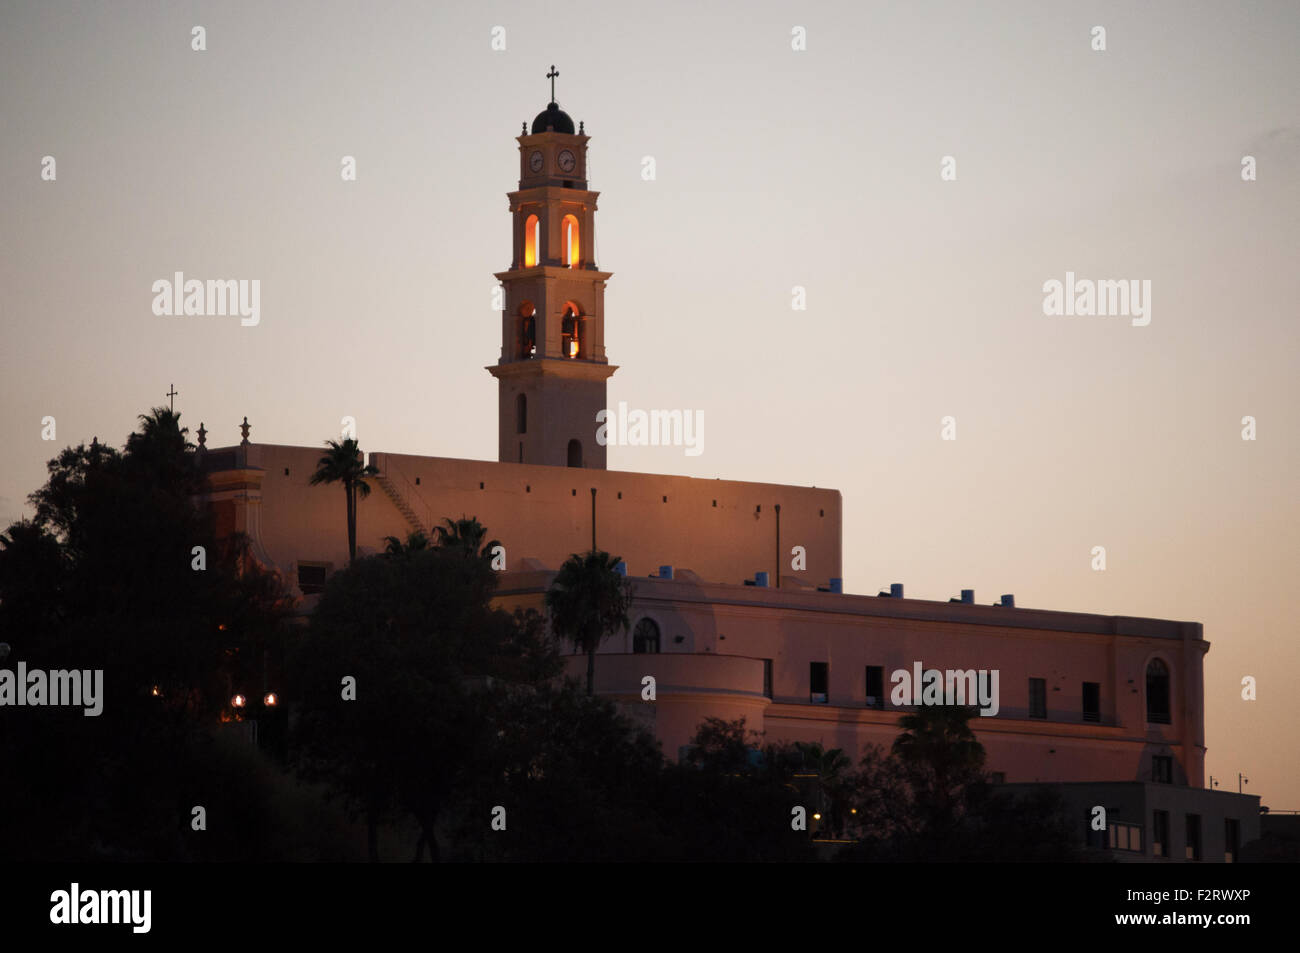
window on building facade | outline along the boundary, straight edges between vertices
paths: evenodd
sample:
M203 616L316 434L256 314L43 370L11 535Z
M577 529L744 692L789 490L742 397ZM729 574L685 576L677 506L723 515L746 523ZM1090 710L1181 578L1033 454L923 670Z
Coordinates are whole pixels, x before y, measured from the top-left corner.
M1186 860L1198 861L1202 860L1201 839L1201 816L1196 814L1188 814L1186 820Z
M763 694L769 699L773 698L773 659L763 659Z
M1160 810L1153 811L1152 838L1153 857L1166 857L1170 856L1169 833L1169 812Z
M1083 682L1082 689L1082 720L1090 722L1100 722L1100 683L1092 682Z
M1146 680L1147 720L1150 723L1170 724L1170 682L1168 668L1161 659L1153 659L1147 667Z
M867 666L865 674L865 686L866 706L871 708L884 709L884 670L882 666Z
M660 632L656 623L648 618L643 618L637 622L633 632L633 653L638 654L658 654L660 650Z
M1029 718L1047 718L1046 697L1046 680L1041 678L1029 678Z
M1121 850L1135 852L1143 852L1141 826L1121 823L1113 823L1108 825L1108 847L1113 850Z
M524 267L528 268L536 266L539 262L540 246L540 221L537 215L530 215L525 219L524 250Z
M581 349L582 344L579 333L579 317L571 306L563 315L561 330L561 355L565 358L577 358L583 355Z
M567 447L567 465L571 468L583 468L583 457L582 444L576 438L570 440Z
M1235 863L1240 849L1240 828L1239 821L1228 817L1225 821L1225 863Z
M1173 760L1171 756L1158 756L1153 756L1152 763L1152 779L1154 783L1173 784L1173 779L1172 764Z
M328 565L323 563L304 563L300 562L297 569L298 585L304 595L315 594L323 591L328 573Z
M828 662L811 662L810 667L810 702L823 704L828 702Z
M536 351L536 317L534 305L530 302L524 302L520 307L517 322L517 356L520 360L534 358Z

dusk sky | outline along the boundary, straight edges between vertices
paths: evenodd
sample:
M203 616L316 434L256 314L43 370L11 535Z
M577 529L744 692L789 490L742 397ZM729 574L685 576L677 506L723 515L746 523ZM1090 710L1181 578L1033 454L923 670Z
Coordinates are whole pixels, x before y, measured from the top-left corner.
M96 437L117 446L174 382L190 438L203 420L210 448L235 444L245 414L255 442L318 446L351 414L364 450L495 460L499 323L491 292L512 258L507 193L518 183L517 134L549 101L548 67L558 67L557 100L590 134L589 187L601 191L596 261L612 273L605 302L610 404L704 412L705 449L610 447L609 468L836 488L844 495L844 589L868 594L902 581L909 597L945 600L970 587L983 604L1014 592L1018 606L1198 621L1205 625L1206 772L1234 792L1240 771L1271 808L1300 810L1300 584L1300 267L1300 6L1294 3L795 3L187 4L54 2L0 7L0 276L4 345L0 352L0 528L21 517L58 449ZM243 328L238 317L156 317L151 285L180 271L188 277L261 280L261 323ZM1043 284L1077 277L1150 281L1150 324L1119 316L1045 316ZM1240 700L1245 675L1258 679L1258 701ZM342 181L341 158L356 156L357 181ZM45 415L57 419L57 440L40 439ZM191 50L193 26L206 28L206 51ZM1092 547L1106 547L1106 571L1092 570ZM941 440L943 417L955 417L957 440ZM943 157L955 158L956 181L940 179ZM1256 418L1257 440L1242 440L1244 416ZM807 310L791 309L794 287L806 288ZM57 179L42 180L43 156L56 159ZM1242 181L1244 156L1255 157L1256 181ZM793 28L806 28L806 50L792 50ZM495 26L505 27L506 50L491 49ZM1097 25L1106 28L1106 51L1092 50Z

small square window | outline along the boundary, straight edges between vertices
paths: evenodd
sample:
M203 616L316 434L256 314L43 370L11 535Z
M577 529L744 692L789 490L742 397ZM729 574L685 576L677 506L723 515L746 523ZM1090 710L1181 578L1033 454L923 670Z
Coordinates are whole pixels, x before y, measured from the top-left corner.
M866 701L866 706L870 708L884 709L884 671L882 666L867 666L865 675Z
M318 594L324 590L328 574L328 564L320 563L305 563L299 562L297 569L297 576L298 586L304 595Z
M1090 722L1100 722L1100 683L1092 682L1084 682L1082 686L1082 720Z
M828 700L828 662L811 662L810 667L810 702L818 704L826 704Z
M1172 766L1173 760L1171 756L1158 756L1153 756L1152 763L1152 781L1156 783L1173 784L1173 777Z
M1046 697L1046 680L1042 678L1029 678L1029 717L1043 719L1047 718Z
M1188 814L1186 820L1186 860L1197 861L1202 860L1201 837L1201 816L1196 814Z
M1168 857L1170 849L1169 840L1169 812L1158 810L1153 812L1152 841L1153 855L1157 857Z

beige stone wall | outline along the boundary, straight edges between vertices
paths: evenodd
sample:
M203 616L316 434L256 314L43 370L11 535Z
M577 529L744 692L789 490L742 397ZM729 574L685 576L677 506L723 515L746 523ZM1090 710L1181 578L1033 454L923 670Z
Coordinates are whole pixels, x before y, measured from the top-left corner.
M760 571L776 571L775 503L781 504L781 541L785 557L783 574L815 587L841 575L841 500L839 491L645 474L374 453L370 457L400 490L422 522L440 522L445 517L476 516L506 547L508 569L524 568L526 559L555 569L571 554L591 546L591 487L597 487L598 546L625 559L631 576L647 576L664 564L689 569L705 579L740 583ZM320 449L252 444L248 449L248 465L261 467L261 542L273 563L293 579L299 559L344 566L347 558L344 492L336 485L313 487L308 484L321 453ZM405 537L411 528L377 480L358 510L358 552L381 551L385 535ZM807 570L791 571L789 550L798 543L807 550Z

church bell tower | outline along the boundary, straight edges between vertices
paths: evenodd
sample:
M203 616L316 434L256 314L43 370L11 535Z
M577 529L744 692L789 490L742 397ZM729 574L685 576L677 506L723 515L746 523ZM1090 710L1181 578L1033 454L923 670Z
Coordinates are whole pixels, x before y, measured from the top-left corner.
M555 102L554 81L558 75L553 65L548 75L552 88L551 102L518 137L520 168L518 190L508 193L512 221L513 249L510 270L494 275L503 285L502 346L498 364L486 368L499 381L499 461L506 462L606 469L606 448L596 443L597 413L606 408L606 380L618 369L607 361L604 343L604 288L611 273L599 271L594 259L597 192L587 189L587 136Z

